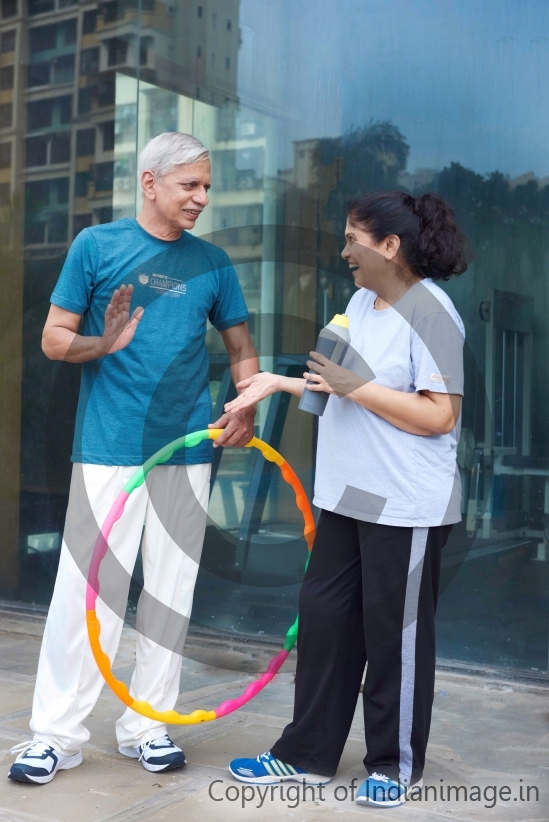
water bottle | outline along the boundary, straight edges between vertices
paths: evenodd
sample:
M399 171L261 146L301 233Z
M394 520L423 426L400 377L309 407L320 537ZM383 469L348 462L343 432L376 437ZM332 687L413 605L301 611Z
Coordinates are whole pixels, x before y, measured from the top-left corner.
M341 364L349 346L350 338L348 317L344 314L336 314L329 324L320 331L315 350L337 364ZM324 413L329 394L325 392L313 392L305 389L299 403L298 408L320 416ZM316 384L312 380L307 380L307 384ZM319 373L310 368L310 373Z

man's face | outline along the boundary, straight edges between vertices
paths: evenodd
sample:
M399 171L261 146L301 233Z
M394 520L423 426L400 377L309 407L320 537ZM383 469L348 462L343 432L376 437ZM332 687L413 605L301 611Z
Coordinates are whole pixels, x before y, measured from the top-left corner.
M208 191L211 186L211 168L209 159L178 166L159 180L149 172L144 172L142 182L145 194L151 202L157 214L157 218L173 229L193 229L197 219L208 203Z

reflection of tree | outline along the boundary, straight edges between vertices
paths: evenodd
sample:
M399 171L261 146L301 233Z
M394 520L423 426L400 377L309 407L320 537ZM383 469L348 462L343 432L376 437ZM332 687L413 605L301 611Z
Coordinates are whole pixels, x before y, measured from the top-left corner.
M514 187L501 172L496 171L483 176L457 163L452 163L436 175L430 188L437 190L454 208L459 222L470 241L475 255L474 286L480 299L486 299L486 290L491 287L537 296L545 303L546 255L549 238L549 187L539 188L535 179ZM422 193L420 188L413 193Z
M463 167L458 163L453 163L436 176L433 187L453 205L458 219L474 248L478 267L493 269L497 266L499 273L497 287L514 291L523 290L517 287L522 275L537 276L542 272L544 252L549 238L549 187L539 188L535 180L512 187L502 173L497 171L483 176Z
M549 236L549 186L539 188L535 179L515 186L499 171L481 175L457 163L452 164L435 174L430 182L414 187L411 193L417 195L429 190L438 191L455 209L458 221L472 245L476 262L475 290L484 292L489 286L532 294L532 281L539 278L544 268ZM350 132L340 138L319 140L316 151L316 166L319 178L328 173L328 168L339 167L338 178L325 200L323 228L342 236L346 209L350 200L371 190L404 188L398 174L405 169L409 153L409 145L398 127L388 121L371 123L362 129Z
M477 257L489 248L506 266L516 266L521 255L526 250L532 264L537 268L541 263L549 221L549 185L540 189L534 179L514 187L499 170L483 176L458 163L452 163L435 175L430 183L416 187L410 192L416 195L429 190L437 191L450 202L456 212L460 224L472 243ZM403 188L398 174L405 169L409 153L409 145L398 127L388 121L371 123L361 129L355 129L339 138L319 139L316 151L316 167L320 177L325 169L338 163L340 170L338 178L327 199L324 216L338 234L342 231L347 203L351 200L371 190Z
M483 175L454 162L439 171L424 169L403 175L409 155L408 142L397 126L389 122L376 122L337 138L309 140L296 144L294 176L287 175L288 186L284 191L285 224L310 228L300 259L310 261L310 266L285 266L283 288L285 312L323 323L326 310L343 310L350 296L348 274L340 260L346 211L349 201L374 189L405 189L415 196L434 189L453 206L459 224L473 248L474 261L466 275L441 284L454 301L465 323L467 336L466 383L463 424L473 430L478 443L483 440L486 397L482 376L484 369L486 326L479 318L479 304L489 299L493 288L534 297L534 325L531 453L536 456L549 455L549 432L547 363L549 359L549 325L545 317L549 300L549 186L541 186L528 175L512 183L500 170ZM511 481L505 483L505 507L510 528L521 519L523 506L543 511L543 480L531 478L529 493ZM287 331L288 350L308 351L313 333L291 336Z
M474 275L449 284L449 291L457 297L462 293L464 318L476 334L478 301L486 299L486 291L491 287L533 295L545 303L544 284L549 260L546 249L549 245L549 185L540 189L534 179L515 186L499 171L481 175L457 163L452 163L421 185L415 176L414 196L429 190L438 191L455 209L458 221L473 247L475 262ZM373 190L403 188L403 179L398 177L405 168L409 154L409 144L397 125L386 121L371 123L337 138L326 138L298 144L297 148L314 146L313 161L305 178L284 191L286 224L313 228L325 238L309 250L311 261L315 260L319 268L337 268L347 205L354 198ZM408 175L412 184L415 175Z
M349 201L368 191L378 189L393 189L397 187L398 175L405 168L409 153L409 146L397 126L388 121L373 122L362 128L351 131L339 138L320 140L317 152L317 163L320 167L333 164L336 159L342 159L343 171L337 188L331 192L326 209L326 215L333 223L337 232L343 228L346 207Z
M547 406L547 361L549 354L549 334L545 315L547 302L547 285L549 270L549 186L539 187L535 179L514 187L499 171L483 176L453 162L434 178L433 187L454 206L458 221L471 242L475 257L472 275L450 284L450 290L466 323L470 344L475 336L482 337L484 332L477 313L479 302L488 298L488 289L493 288L534 296L534 350L532 422L532 448L535 455L548 454L549 421L545 410Z

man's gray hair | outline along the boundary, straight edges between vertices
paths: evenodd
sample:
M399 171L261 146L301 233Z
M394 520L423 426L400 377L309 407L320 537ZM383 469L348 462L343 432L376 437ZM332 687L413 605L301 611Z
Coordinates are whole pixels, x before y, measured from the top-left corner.
M202 142L191 135L178 132L166 132L151 139L145 146L140 154L138 166L138 183L142 194L141 176L144 171L150 170L159 180L176 166L188 164L203 160L209 159L209 152Z

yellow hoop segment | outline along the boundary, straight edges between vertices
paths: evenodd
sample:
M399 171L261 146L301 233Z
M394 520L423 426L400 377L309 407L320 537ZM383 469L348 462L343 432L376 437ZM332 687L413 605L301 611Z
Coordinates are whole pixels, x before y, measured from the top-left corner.
M108 548L108 537L115 522L122 516L126 502L133 489L144 482L147 473L153 466L170 458L173 451L185 446L190 447L206 439L217 439L224 429L211 429L190 434L171 443L148 460L133 476L119 495L105 521L95 547L89 570L86 599L87 603L86 618L89 641L94 658L107 684L123 703L141 715L163 723L186 725L212 721L237 709L251 699L272 679L287 657L297 635L297 620L288 632L284 647L271 661L266 672L257 680L249 685L240 697L223 703L214 710L196 710L189 714L181 714L175 710L157 711L147 702L134 699L125 684L114 676L109 658L101 648L100 639L101 626L96 613L95 605L99 590L98 570ZM244 446L257 448L263 455L265 459L278 465L285 481L291 485L296 495L296 503L304 518L304 536L310 552L314 540L315 526L311 507L300 480L281 454L262 440L254 437Z

